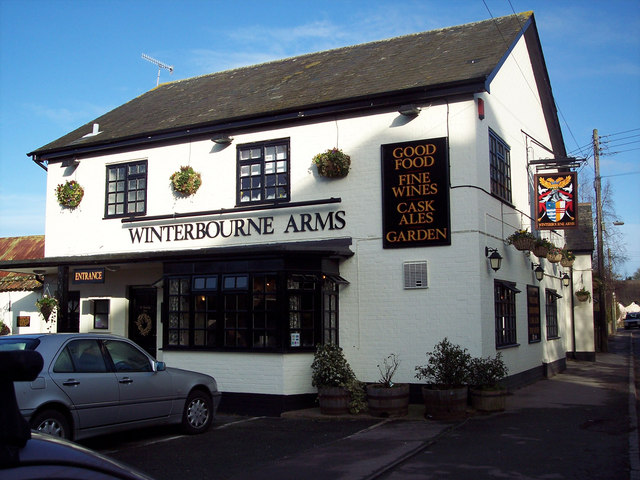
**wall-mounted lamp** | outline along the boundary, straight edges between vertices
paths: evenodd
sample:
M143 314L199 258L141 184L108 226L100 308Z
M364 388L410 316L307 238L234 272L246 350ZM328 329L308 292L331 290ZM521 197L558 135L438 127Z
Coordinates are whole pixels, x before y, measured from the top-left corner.
M415 105L411 104L407 105L404 105L399 108L398 111L401 115L408 116L416 116L420 114L421 108Z
M562 283L563 287L568 287L570 284L570 278L568 274L567 273L563 273L565 274L562 277Z
M497 272L501 268L502 256L498 252L496 248L485 247L485 257L489 258L491 268Z
M531 265L531 269L534 270L534 273L537 280L541 282L544 277L544 271L540 264L536 264L532 263Z
M228 144L232 143L233 139L234 138L230 136L225 134L221 134L217 136L212 138L212 141L217 144L227 145Z

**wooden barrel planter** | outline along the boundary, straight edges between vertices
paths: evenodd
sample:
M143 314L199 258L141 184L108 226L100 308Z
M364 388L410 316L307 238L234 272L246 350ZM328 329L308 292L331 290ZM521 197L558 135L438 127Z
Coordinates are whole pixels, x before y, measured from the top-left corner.
M397 417L408 415L409 397L409 384L397 384L392 387L387 387L377 384L367 385L367 398L370 415L381 417Z
M484 412L493 412L504 411L506 407L507 390L490 390L470 388L471 405L476 410Z
M435 419L452 419L465 417L468 398L468 390L467 386L445 389L439 388L429 385L422 387L422 392L425 405L425 416Z
M345 388L339 387L320 387L318 390L318 399L321 413L327 415L340 415L349 413L349 407L350 397L349 393Z

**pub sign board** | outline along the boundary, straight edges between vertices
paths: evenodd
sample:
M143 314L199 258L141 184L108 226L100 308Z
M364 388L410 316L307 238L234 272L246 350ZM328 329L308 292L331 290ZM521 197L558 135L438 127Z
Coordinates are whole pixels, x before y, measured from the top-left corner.
M451 245L450 224L449 176L448 141L446 137L382 145L382 197L383 219L383 248L401 248Z
M578 224L576 212L577 202L577 176L576 172L562 172L550 174L536 174L534 178L536 189L536 230L542 230L576 228Z

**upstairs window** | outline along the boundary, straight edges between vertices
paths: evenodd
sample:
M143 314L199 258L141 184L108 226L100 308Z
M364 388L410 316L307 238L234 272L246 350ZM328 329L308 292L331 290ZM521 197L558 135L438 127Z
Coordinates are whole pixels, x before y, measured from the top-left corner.
M490 164L490 171L491 193L506 202L512 203L511 180L510 153L510 147L497 135L489 128Z
M285 202L290 200L290 179L289 140L279 140L248 145L239 146L237 153L238 157L237 174L237 201L238 205Z
M139 161L130 163L114 165L108 165L106 175L107 180L106 189L105 215L107 218L114 217L135 216L144 215L146 212L147 168L147 161Z

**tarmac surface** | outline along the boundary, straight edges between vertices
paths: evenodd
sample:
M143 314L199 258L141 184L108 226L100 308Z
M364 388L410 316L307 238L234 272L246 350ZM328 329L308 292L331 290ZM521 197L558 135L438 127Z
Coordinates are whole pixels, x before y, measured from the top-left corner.
M596 362L568 361L568 368L562 373L515 391L509 398L504 412L487 415L470 415L462 421L450 423L423 419L424 406L412 405L408 417L383 421L345 438L234 476L234 480L251 479L460 479L638 479L640 471L638 464L637 403L635 380L634 356L640 358L637 351L639 341L633 338L634 333L624 332L609 339L609 353L598 353ZM316 409L287 413L288 418L314 417L320 415Z
M620 331L610 338L608 353L597 353L595 362L568 360L565 372L512 392L504 412L483 415L469 410L465 419L447 422L424 419L424 405L411 405L409 415L400 419L382 419L364 415L327 416L314 409L290 412L281 417L243 417L219 415L211 431L195 436L172 434L163 429L128 434L126 439L118 435L97 438L83 443L126 463L159 480L187 479L282 480L439 479L450 480L467 479L575 479L640 480L640 462L638 440L637 361L640 357L640 331Z

